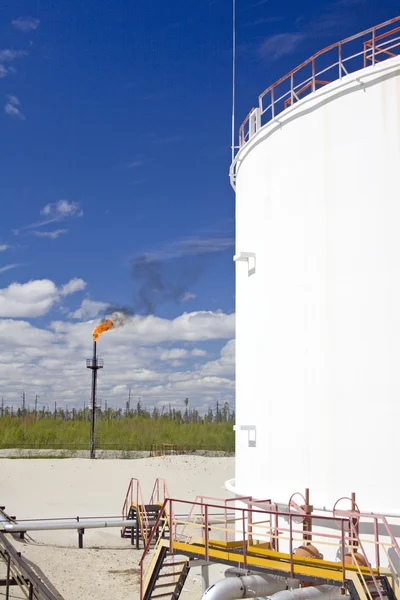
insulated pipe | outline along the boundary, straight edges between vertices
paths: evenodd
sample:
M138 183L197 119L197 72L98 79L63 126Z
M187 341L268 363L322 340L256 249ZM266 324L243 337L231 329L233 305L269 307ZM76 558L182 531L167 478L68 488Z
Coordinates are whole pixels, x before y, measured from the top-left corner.
M327 585L321 585L321 586L301 588L297 589L280 591L272 596L272 600L307 600L312 599L331 600L335 600L342 597L341 589L339 586Z
M231 567L227 569L226 569L224 573L225 578L234 577L242 577L247 575L251 575L252 573L250 570L241 568Z
M268 581L275 582L281 582L285 585L283 589L290 588L288 589L300 588L300 579L289 578L271 574L263 574L262 577ZM260 573L256 573L253 571L246 569L234 567L229 567L231 568L226 569L224 573L225 578L238 577L243 577L249 575L260 575Z
M16 522L11 522L0 513L0 531L11 532L19 532L33 530L51 530L72 529L91 528L114 527L127 527L136 526L136 520L111 520L97 519L73 521L58 521L54 520L50 521L43 520L24 524ZM219 521L209 521L209 525L221 523Z
M124 520L120 519L116 520L98 519L70 521L59 521L53 520L49 521L43 520L41 521L21 523L15 522L11 522L0 512L0 532L2 531L12 533L31 531L50 530L66 530L98 528L115 527L131 527L137 524L136 520ZM218 524L220 522L215 520L214 524ZM213 525L213 520L208 523Z
M11 523L7 520L1 517L0 518L0 532L11 533L25 532L30 531L53 530L72 530L97 528L120 527L131 527L136 526L136 520L124 520L120 519L116 520L81 520L72 522L58 521L43 521L20 524L22 523Z
M241 577L230 577L220 580L215 584L209 587L203 595L201 600L236 600L244 598L254 598L260 596L269 596L277 592L285 589L287 585L286 580L277 578L270 575L248 575Z

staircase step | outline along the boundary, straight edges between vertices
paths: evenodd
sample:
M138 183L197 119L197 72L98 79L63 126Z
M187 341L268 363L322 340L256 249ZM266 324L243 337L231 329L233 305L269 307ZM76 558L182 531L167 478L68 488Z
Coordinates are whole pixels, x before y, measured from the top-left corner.
M175 573L171 572L172 573L161 573L158 575L158 579L161 578L172 577L172 576L176 577L178 574L179 573Z
M176 582L170 582L168 583L156 585L155 584L154 589L162 588L173 587L175 590L176 585L178 585L174 583Z
M187 565L188 563L185 559L184 561L180 561L172 563L168 563L164 562L162 566L162 568L167 567L172 567L182 565Z

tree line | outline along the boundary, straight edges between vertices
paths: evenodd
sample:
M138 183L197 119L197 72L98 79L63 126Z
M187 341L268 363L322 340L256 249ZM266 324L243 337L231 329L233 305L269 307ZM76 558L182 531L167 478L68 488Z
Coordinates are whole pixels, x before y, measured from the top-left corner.
M132 407L130 399L126 401L125 409L110 407L106 400L103 409L100 405L96 407L96 420L105 421L121 420L126 418L130 419L140 417L146 419L164 419L180 423L222 423L235 421L235 412L230 407L228 401L221 405L218 400L213 407L209 407L205 414L200 414L198 409L190 407L188 398L184 400L185 409L177 409L170 404L166 407L159 408L155 406L151 408L142 405L141 399ZM91 417L91 407L85 403L79 408L58 405L56 400L53 406L43 404L38 409L36 396L34 407L27 406L24 394L21 405L17 407L4 403L3 397L0 405L0 418L4 417L11 418L32 417L36 420L41 419L52 419L66 421L89 421Z

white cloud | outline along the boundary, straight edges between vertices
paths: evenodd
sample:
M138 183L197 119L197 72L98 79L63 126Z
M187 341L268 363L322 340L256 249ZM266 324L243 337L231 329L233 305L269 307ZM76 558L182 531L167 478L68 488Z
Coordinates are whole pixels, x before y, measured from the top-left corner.
M20 102L18 98L14 95L8 95L9 102L13 105L18 106L20 106Z
M197 348L195 348L191 351L191 355L195 357L203 357L207 355L207 353L205 350Z
M66 200L59 200L59 201L45 205L41 210L41 214L45 215L47 218L13 230L14 235L18 235L23 232L37 229L47 225L65 220L69 218L80 217L83 215L83 211L77 202ZM42 237L50 237L54 239L63 233L67 233L67 230L63 229L55 232L46 232L42 233L33 230L33 234ZM59 235L53 237L48 233L52 234L56 233Z
M182 364L182 359L186 359L190 357L203 357L207 355L207 351L197 348L190 350L185 349L187 348L174 348L172 349L167 349L162 351L159 357L161 361L171 361L172 366L177 366L178 364Z
M79 278L72 278L67 284L63 285L60 291L60 292L62 296L66 296L79 291L82 291L86 286L87 285L85 281Z
M168 341L199 341L213 339L224 339L234 336L234 315L220 312L204 311L184 313L171 321L154 316L150 316L145 319L141 317L135 317L123 328L114 333L123 336L133 336L134 338L144 340L149 339L150 343L160 343Z
M212 342L215 349L216 339L229 340L233 333L234 315L204 311L180 316L174 319L165 319L150 317L135 317L124 327L105 333L99 340L99 351L104 360L104 367L99 376L99 398L106 400L109 406L125 406L130 387L134 404L140 396L143 406L166 405L171 404L184 410L184 399L189 396L191 405L203 409L210 403L229 401L233 408L233 375L214 366L220 362L226 362L230 352L231 342L224 346L219 357L214 361L198 366L190 358L199 354L195 341ZM42 402L52 404L56 399L60 406L67 401L70 408L74 405L83 405L90 392L90 373L85 367L85 359L91 355L92 332L96 321L81 322L55 321L49 329L35 327L24 320L0 319L0 379L6 404L13 401L19 402L18 390L26 389L28 403L33 400L35 394L39 393ZM54 284L46 279L48 288L39 285L36 302L48 302L60 293ZM187 359L184 371L179 360L173 359L173 355ZM169 348L172 343L177 345L184 344L184 348ZM17 304L21 305L20 290L17 290ZM27 305L32 297L32 292L27 290ZM15 381L19 382L19 388L15 389Z
M7 251L5 250L9 249L9 245L5 244L0 244L0 252Z
M37 328L25 321L19 321L11 319L0 319L0 343L2 350L0 357L0 364L18 359L18 355L16 355L14 349L21 346L26 348L26 353L31 358L40 356L44 353L43 342L54 342L54 334L45 330ZM9 360L5 361L4 352L8 353Z
M68 233L68 229L57 229L59 230L49 231L33 231L33 234L38 237L47 238L54 240L61 236L62 235Z
M20 103L19 99L15 96L13 95L9 95L8 98L8 102L4 105L4 110L7 115L16 117L20 119L21 120L25 120L26 118L23 114L19 109Z
M33 280L23 284L13 282L6 288L0 289L0 317L25 318L37 317L46 314L61 297L74 293L83 289L86 285L83 280L75 278L60 288L59 288L49 279Z
M259 52L261 58L271 60L278 60L284 56L292 54L304 40L306 36L302 33L279 33L269 37L260 45Z
M183 238L171 243L160 249L145 253L144 258L150 261L157 260L166 260L190 256L195 256L222 252L233 247L234 243L233 237L217 236L192 236Z
M233 375L235 366L235 341L236 340L232 339L222 348L219 359L207 363L201 367L200 371L202 375L209 376Z
M57 288L53 282L49 280L36 280L23 284L13 283L6 288L0 290L0 315L3 317L36 317L45 314L51 307L58 295Z
M95 301L85 298L82 302L80 307L69 315L72 318L82 320L86 320L91 319L95 317L101 312L107 308L108 304L106 303Z
M14 116L22 120L25 120L26 118L21 112L18 107L10 103L6 103L5 107L4 105L4 110L6 114L10 116Z
M6 77L10 73L14 73L15 71L14 67L9 64L6 68L3 63L10 63L19 58L28 54L26 51L10 49L4 49L0 51L0 79ZM14 105L15 104L9 102L7 110L6 109L7 114L12 114L15 116L19 116L15 114L15 109L18 104Z
M188 301L196 298L196 294L195 294L191 292L187 291L187 293L186 291L182 297L182 301Z
M19 17L12 21L12 25L17 29L23 32L29 32L35 30L39 27L40 21L38 18L28 17Z
M65 200L60 200L54 203L49 203L42 208L41 213L46 216L59 220L63 219L67 217L82 216L83 212L78 203L73 201Z
M6 62L11 62L16 59L23 56L27 55L27 52L25 51L9 49L2 49L4 50L0 50L0 61L1 63Z
M160 355L160 360L167 361L168 361L185 358L190 354L187 350L180 348L176 348L174 349L168 350L164 350Z
M0 267L0 273L2 273L15 268L22 266L22 264L20 263L13 263L15 264L10 264Z

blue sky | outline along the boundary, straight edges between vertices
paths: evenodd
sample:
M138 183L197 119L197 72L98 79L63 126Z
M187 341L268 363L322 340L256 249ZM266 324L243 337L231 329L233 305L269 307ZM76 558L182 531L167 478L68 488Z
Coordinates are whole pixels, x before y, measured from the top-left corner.
M44 400L82 404L89 394L89 376L80 362L90 351L90 333L97 311L111 303L135 306L139 282L131 279L131 259L146 252L169 265L172 281L190 270L185 299L158 304L155 316L163 321L134 322L124 331L108 333L101 350L110 366L102 375L102 393L110 403L123 404L128 387L151 404L182 401L187 395L201 408L217 400L233 403L234 337L234 194L229 184L231 105L231 0L177 0L173 2L142 0L95 0L59 2L9 0L3 4L1 15L0 84L2 143L0 147L2 214L0 230L0 381L6 401L17 402L22 388L31 396L38 392ZM395 1L349 0L274 3L268 0L237 0L237 125L244 118L262 90L314 52L335 41L397 15ZM159 325L165 329L163 337L156 331Z

